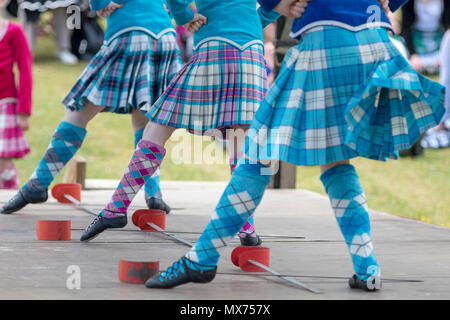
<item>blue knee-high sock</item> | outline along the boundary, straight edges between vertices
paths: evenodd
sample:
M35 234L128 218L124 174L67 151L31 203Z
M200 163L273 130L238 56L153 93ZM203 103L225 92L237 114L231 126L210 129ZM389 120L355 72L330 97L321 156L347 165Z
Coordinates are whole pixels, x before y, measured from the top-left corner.
M240 236L244 236L249 233L256 237L255 227L255 223L253 215L252 215L240 230L239 232ZM238 159L234 157L230 159L230 167L231 175L232 175L237 167L238 163L237 164Z
M74 156L81 146L86 134L86 129L69 123L62 120L58 126L46 151L46 152L32 175L23 188L31 191L36 190L47 190L50 185L59 172L63 169L67 162Z
M155 197L161 199L162 195L160 187L160 170L158 167L158 169L147 181L144 187L145 193L147 197ZM136 148L138 142L142 139L144 128L137 130L134 135L135 139L135 140L134 144Z
M242 164L237 167L216 208L212 215L208 224L198 240L191 250L186 254L186 258L198 264L203 265L207 269L217 265L220 255L220 251L227 247L227 242L231 240L245 223L255 210L261 200L265 190L270 181L271 175L264 175L267 171L267 167L260 164Z
M371 236L371 230L367 204L365 195L356 172L352 165L346 164L336 166L328 170L321 175L321 180L330 199L339 226L347 244L353 263L354 269L359 279L366 280L371 276L380 276L380 269L374 254Z

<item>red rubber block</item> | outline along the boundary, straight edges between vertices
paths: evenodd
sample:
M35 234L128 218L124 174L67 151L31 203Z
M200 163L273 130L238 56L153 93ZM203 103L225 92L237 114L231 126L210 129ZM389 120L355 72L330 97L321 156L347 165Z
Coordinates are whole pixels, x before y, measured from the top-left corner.
M238 246L240 247L236 247L232 252L231 257L232 262L234 265L239 267L239 257L246 251L255 250L259 250L265 247L255 246Z
M155 231L152 227L147 224L147 222L151 222L158 226L165 231L165 224L166 214L164 211L151 209L142 209L134 212L132 218L133 224L137 226L142 230L150 230Z
M166 213L164 212L161 214L149 214L143 215L139 218L138 225L141 230L154 231L161 231L155 229L147 223L149 223L150 222L158 226L163 230L165 230L165 219Z
M234 249L231 257L233 264L240 267L243 271L250 272L262 272L267 271L249 262L248 260L253 260L258 262L269 267L270 265L270 249L265 247L246 247L242 246Z
M65 193L66 194L70 195L79 201L81 201L81 184L56 184L52 189L52 195L58 202L63 203L72 203L72 202L64 197Z
M123 260L120 260L119 265L118 272L119 280L122 282L134 284L141 284L145 283L148 279L159 272L159 261L155 262L135 262Z
M37 220L37 236L38 240L57 241L67 241L71 240L71 221L59 221Z

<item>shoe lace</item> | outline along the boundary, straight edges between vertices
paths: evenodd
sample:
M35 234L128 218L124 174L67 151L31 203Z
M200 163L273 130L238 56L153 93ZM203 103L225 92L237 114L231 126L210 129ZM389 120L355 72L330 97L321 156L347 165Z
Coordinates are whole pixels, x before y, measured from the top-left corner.
M97 222L100 218L100 215L99 215L94 218L94 219L88 226L85 230L87 231L92 228L93 225L97 223Z
M177 261L170 267L165 271L160 274L160 281L163 281L167 279L171 280L172 278L172 276L178 277L178 273L179 271L182 275L183 274L185 273L185 269L184 265L182 258Z

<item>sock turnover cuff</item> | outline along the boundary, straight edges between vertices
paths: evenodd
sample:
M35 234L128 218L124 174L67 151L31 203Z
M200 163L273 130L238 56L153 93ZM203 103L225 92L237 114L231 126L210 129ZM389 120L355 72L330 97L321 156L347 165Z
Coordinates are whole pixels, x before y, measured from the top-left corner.
M353 165L349 164L343 164L332 167L321 174L320 179L324 186L327 193L328 193L328 189L330 185L334 182L334 180L339 178L343 175L353 175L357 177L359 177L358 176L355 169Z
M263 164L258 163L256 164L242 164L238 165L236 169L234 171L233 175L244 177L248 179L258 180L266 184L268 184L269 183L272 176L271 174L266 174L271 171L271 169Z
M137 155L138 154L142 157L144 157L152 161L158 162L158 163L162 162L163 159L166 153L166 149L164 147L154 143L150 141L141 139L137 145L138 150L134 153Z
M79 146L84 139L87 133L86 129L75 125L65 121L61 121L57 128L56 127L55 135L59 137L60 139L71 142L75 145Z

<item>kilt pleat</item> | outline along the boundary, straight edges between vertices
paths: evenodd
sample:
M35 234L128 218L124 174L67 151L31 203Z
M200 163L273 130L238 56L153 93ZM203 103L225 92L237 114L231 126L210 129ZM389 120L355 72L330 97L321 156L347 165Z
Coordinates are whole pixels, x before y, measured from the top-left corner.
M164 35L159 40L142 31L132 31L121 34L104 45L88 64L74 86L63 100L63 105L72 110L82 110L88 101L96 105L105 107L104 112L123 113L131 113L135 108L146 112L164 91L172 79L181 67L181 62L175 36L171 34Z
M192 59L177 75L163 94L150 109L147 116L151 121L178 128L183 128L200 134L210 129L219 129L238 126L249 126L259 105L263 98L267 89L267 77L266 68L262 46L258 44L250 46L243 51L225 42L217 41L209 41L198 48Z
M444 87L415 72L391 42L386 29L376 28L353 32L341 28L328 26L312 29L301 38L298 46L291 48L286 56L276 81L259 108L249 132L245 146L245 152L250 158L258 160L267 159L287 161L299 165L318 165L353 158L359 156L377 160L397 159L399 150L410 148L423 132L437 125L444 113Z

